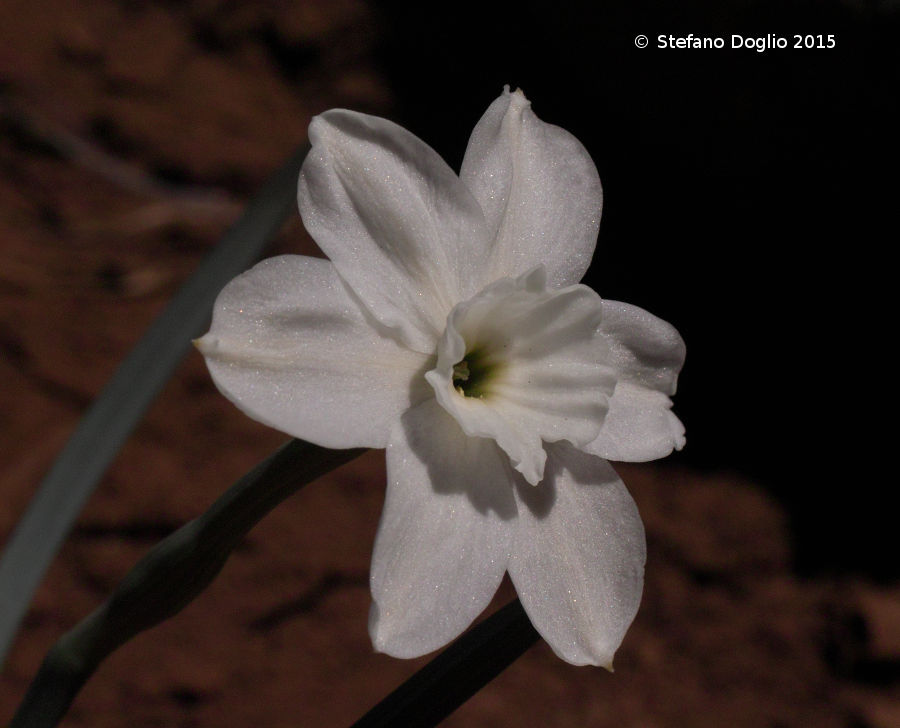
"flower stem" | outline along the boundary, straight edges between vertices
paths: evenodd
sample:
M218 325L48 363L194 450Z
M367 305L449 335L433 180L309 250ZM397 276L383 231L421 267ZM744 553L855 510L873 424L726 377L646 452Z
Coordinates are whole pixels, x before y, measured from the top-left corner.
M516 599L470 630L357 721L351 728L428 728L436 725L498 675L536 642L539 636L522 608L520 601Z
M63 637L51 648L12 721L9 728L50 728L58 723L83 685L106 656L137 634L177 614L206 588L220 571L231 552L250 529L276 506L304 485L365 452L361 449L331 450L293 439L237 481L202 515L182 527L160 542L135 565L108 600Z

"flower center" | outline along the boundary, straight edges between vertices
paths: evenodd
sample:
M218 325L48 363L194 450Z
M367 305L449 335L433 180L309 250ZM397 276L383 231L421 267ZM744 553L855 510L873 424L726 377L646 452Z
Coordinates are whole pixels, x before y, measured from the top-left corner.
M548 289L542 266L518 277L499 279L471 298L456 305L447 317L447 325L437 347L436 367L424 374L440 404L468 436L493 439L509 457L511 465L533 486L542 480L546 454L543 443L567 440L580 448L598 437L616 381L615 371L609 364L608 344L598 333L603 304L595 292L583 286L571 286L561 289Z
M489 392L489 386L502 368L502 364L489 354L485 346L475 346L466 352L465 357L453 366L452 377L452 383L455 390L466 397L483 399Z

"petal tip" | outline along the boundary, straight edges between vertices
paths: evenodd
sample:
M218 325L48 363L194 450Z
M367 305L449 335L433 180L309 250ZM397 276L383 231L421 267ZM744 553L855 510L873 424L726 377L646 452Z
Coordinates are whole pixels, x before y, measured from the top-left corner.
M508 103L504 118L504 124L511 124L512 128L516 128L525 123L525 119L527 114L534 115L531 111L531 103L519 88L516 91L506 96Z
M542 459L539 455L537 463L534 459L523 459L522 461L513 463L514 469L519 472L529 485L536 488L543 480L546 457L546 453L541 449L544 454Z
M566 662L577 667L589 666L602 668L612 673L615 672L613 664L614 658L614 651L610 652L608 646L588 642L582 643L580 647L571 646L558 649L553 644L548 642L556 655Z
M323 114L319 114L312 117L308 126L308 137L311 145L316 145L321 138L322 131L324 126L327 125L327 120L323 118Z
M423 645L421 640L417 640L411 635L402 632L398 633L395 628L398 626L395 621L380 618L377 607L374 602L370 613L369 632L373 650L377 653L400 659L411 659L419 657L436 649L428 644Z
M376 653L385 654L396 658L407 659L417 657L425 653L411 648L411 644L406 644L397 634L397 619L391 619L391 612L383 614L374 599L370 608L368 629L373 648Z
M671 410L667 410L667 412L672 430L674 450L679 451L685 447L686 443L686 431L684 425L680 420Z
M380 617L380 611L376 602L373 600L370 607L368 622L368 629L373 648L376 653L386 653L386 640L383 635L382 624Z
M208 333L206 335L192 340L193 346L205 357L211 356L218 350L219 342L219 338Z
M343 131L350 134L354 124L365 124L365 115L360 113L341 108L333 108L313 116L308 127L308 137L311 145L320 152L327 147L329 143L334 137L335 132Z
M614 651L610 652L607 646L594 644L589 654L579 661L572 663L579 665L588 665L605 669L611 673L615 672L613 663L614 661Z
M521 88L517 87L515 91L510 94L511 104L515 104L519 108L524 108L530 106L531 102L527 98ZM506 86L507 90L510 87Z

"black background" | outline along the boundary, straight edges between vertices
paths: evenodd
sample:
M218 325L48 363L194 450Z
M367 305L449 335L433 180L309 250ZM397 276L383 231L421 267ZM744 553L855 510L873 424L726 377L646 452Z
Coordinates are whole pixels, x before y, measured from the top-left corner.
M896 242L896 168L892 146L898 130L898 12L887 3L709 2L655 4L617 0L603 3L520 3L510 7L461 1L436 10L428 4L395 2L383 6L388 34L379 56L399 103L399 121L430 143L458 170L470 129L505 84L524 89L539 117L574 132L593 156L603 181L605 199L598 248L586 281L604 297L638 304L674 324L686 339L688 356L675 403L687 429L688 447L672 459L692 467L736 472L755 478L790 507L799 570L808 573L854 569L885 579L896 574L896 514L890 503L897 482L890 464L895 426L890 416L895 366L891 250ZM724 37L722 50L658 49L658 34ZM787 38L789 48L762 51L729 48L732 34L757 37L770 33ZM793 49L793 34L834 34L834 49ZM637 33L650 37L647 49L634 46Z

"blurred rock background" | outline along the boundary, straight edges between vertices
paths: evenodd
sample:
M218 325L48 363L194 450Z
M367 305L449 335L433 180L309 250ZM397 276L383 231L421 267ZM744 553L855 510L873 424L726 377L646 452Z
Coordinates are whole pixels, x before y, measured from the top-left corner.
M875 318L890 291L883 243L896 240L896 168L890 156L897 126L897 5L885 2L639 2L478 4L464 0L441 11L409 2L72 2L4 0L0 9L0 544L5 539L78 418L146 327L270 172L303 140L311 116L335 105L385 115L412 129L458 167L472 125L505 83L524 88L540 117L569 129L585 143L599 167L606 195L599 247L588 280L603 296L641 305L677 325L690 352L675 407L688 427L689 446L667 462L620 468L648 525L649 555L644 604L617 658L616 673L567 666L539 644L446 722L453 726L900 726L900 621L895 514L887 505L878 417L891 379L888 325ZM350 723L424 663L373 655L366 631L368 562L383 495L383 455L373 452L300 492L257 526L208 592L182 614L119 650L87 685L65 722L71 726L338 726ZM0 720L8 719L50 644L98 604L149 546L204 509L222 489L278 445L283 437L244 418L215 392L198 354L188 357L95 494L40 589L0 682ZM694 35L836 34L835 50L677 51L656 49L657 34ZM296 216L273 245L273 252L315 253ZM635 48L637 33L649 35L650 48ZM507 584L496 603L512 598Z

